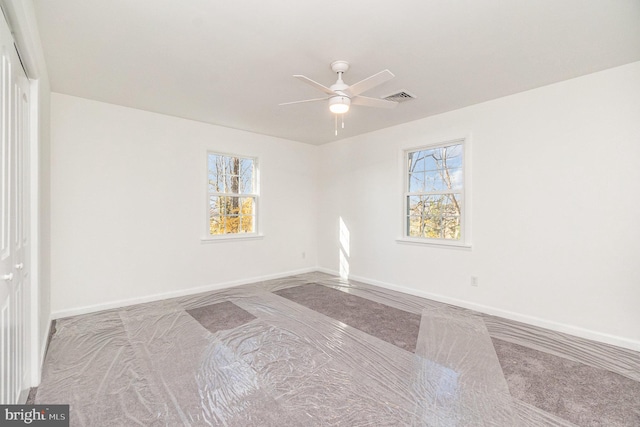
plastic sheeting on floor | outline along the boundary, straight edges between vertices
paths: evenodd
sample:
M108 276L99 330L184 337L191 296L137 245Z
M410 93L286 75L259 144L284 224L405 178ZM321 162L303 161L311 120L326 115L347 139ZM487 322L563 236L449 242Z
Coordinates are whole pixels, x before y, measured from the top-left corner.
M58 320L45 362L42 383L37 391L36 404L71 404L71 425L86 426L206 426L464 426L571 425L526 403L512 399L482 317L474 312L367 285L348 283L329 275L314 273L218 291ZM379 314L358 313L358 305L350 300L343 302L348 310L342 321L321 313L322 293L316 311L273 292L316 283L381 305ZM376 327L365 333L364 319L375 325L379 316L386 316L385 307L419 316L420 324L416 342L406 345L412 338L402 337L403 344L394 344L394 336L376 336ZM391 334L387 328L379 334Z

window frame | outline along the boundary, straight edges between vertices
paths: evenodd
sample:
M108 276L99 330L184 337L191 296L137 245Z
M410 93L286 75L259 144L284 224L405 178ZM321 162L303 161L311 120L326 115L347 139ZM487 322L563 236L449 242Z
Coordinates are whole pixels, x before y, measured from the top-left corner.
M398 243L405 243L431 246L467 249L471 249L471 167L470 163L471 145L469 136L442 139L422 145L402 149L400 155L400 164L402 192L401 231L400 238L396 239ZM456 240L450 239L409 236L408 221L408 196L418 194L409 190L409 181L408 158L409 153L425 150L435 149L458 144L462 145L462 156L463 186L460 192L462 203L460 215L460 239Z
M260 167L259 158L255 156L224 152L211 150L207 150L205 158L205 221L204 236L200 240L205 243L229 241L259 239L263 238L260 227ZM250 197L254 199L254 215L253 232L249 233L245 232L240 233L210 234L210 196ZM209 157L212 155L233 158L247 159L253 161L253 180L251 193L225 193L211 192L209 189Z

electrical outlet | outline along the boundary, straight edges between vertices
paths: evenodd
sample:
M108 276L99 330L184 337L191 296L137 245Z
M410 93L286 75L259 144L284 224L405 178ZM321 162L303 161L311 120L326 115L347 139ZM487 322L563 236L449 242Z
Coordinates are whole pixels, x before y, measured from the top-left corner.
M471 286L476 287L478 287L478 277L476 276L471 276Z

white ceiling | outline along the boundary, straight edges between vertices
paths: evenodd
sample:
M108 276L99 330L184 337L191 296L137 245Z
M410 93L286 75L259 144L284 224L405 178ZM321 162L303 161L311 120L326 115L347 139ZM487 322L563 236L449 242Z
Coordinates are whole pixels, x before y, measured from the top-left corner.
M320 144L380 129L631 62L640 60L640 0L402 0L388 1L354 0L228 0L34 0L52 91L313 144ZM301 73L329 87L337 78L328 65L338 59L350 61L352 69L343 77L349 85L388 67L397 77L365 94L374 98L405 89L418 97L391 110L354 106L345 117L345 127L335 138L333 120L327 104L316 103L282 106L278 103L324 96L291 76Z

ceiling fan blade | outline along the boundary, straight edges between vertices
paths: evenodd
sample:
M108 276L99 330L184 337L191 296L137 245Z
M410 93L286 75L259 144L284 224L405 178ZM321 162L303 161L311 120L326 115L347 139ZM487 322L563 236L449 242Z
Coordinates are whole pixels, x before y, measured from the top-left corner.
M288 102L278 104L279 106L295 104L311 102L318 101L324 101L330 98L315 98L313 99L302 100L298 101Z
M312 80L305 76L301 75L294 75L294 77L316 88L329 95L335 95L334 91L327 87L319 83Z
M395 108L398 104L397 102L374 98L362 96L356 96L350 99L353 105L358 105L371 107L386 108Z
M365 92L395 77L393 73L391 73L388 69L382 71L363 80L350 86L345 92L351 96L355 96Z

